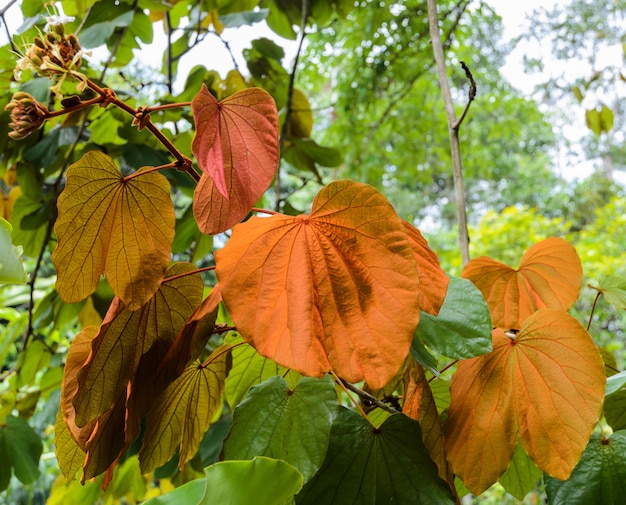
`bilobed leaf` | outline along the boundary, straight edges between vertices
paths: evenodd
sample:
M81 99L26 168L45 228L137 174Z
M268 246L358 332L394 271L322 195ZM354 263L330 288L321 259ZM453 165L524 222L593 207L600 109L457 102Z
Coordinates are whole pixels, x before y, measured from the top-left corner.
M208 429L211 421L221 406L225 379L227 371L228 344L215 349L204 365L198 361L189 365L177 379L169 385L156 401L147 415L142 447L139 455L142 473L146 473L168 462L179 446L180 450L179 463L180 468L195 455L204 434Z
M146 303L158 289L170 259L171 245L174 235L175 215L168 181L163 175L153 172L135 177L123 177L111 159L103 153L93 151L86 154L68 169L66 186L58 200L59 215L55 225L58 243L52 257L58 275L56 287L62 299L68 303L80 301L92 293L97 286L101 275L105 274L114 292L130 310L136 310Z
M92 340L92 348L89 358L78 373L78 390L73 400L76 413L76 425L82 426L108 411L127 388L130 380L137 380L134 376L142 360L150 360L151 365L147 371L149 382L154 382L154 374L180 329L188 318L201 302L203 282L199 274L192 274L164 281L151 299L139 310L131 311L117 298L112 302L97 336ZM193 265L177 263L168 269L167 276L172 277L193 270ZM136 393L146 396L150 402L155 398L154 392L144 388Z
M518 432L524 450L541 470L558 478L567 478L582 454L600 414L605 386L605 379L603 362L590 336L574 318L558 310L542 309L528 318L517 336L509 337L500 328L493 331L493 352L461 362L452 380L451 402L445 427L448 456L456 473L474 494L480 494L498 479L510 464L516 446Z
M281 505L291 503L295 494L299 492L302 487L303 480L302 476L294 467L283 461L264 457L257 457L248 461L223 461L210 466L205 469L206 477L206 487L204 495L199 505L231 504L236 505L252 504L259 505Z
M552 237L535 244L523 255L518 269L514 269L504 264L487 257L481 257L471 260L463 270L462 277L469 279L479 288L488 303L493 326L508 329L519 329L526 318L539 309L546 308L567 311L577 298L582 282L582 268L580 260L573 246L565 240Z
M410 243L412 247L419 275L420 288L419 293L419 309L436 317L444 302L448 288L449 281L448 277L440 266L439 260L437 255L429 246L427 241L416 227L405 221L403 223Z
M422 440L431 458L438 468L438 475L447 482L451 490L454 490L454 475L451 467L446 458L443 429L433 394L431 390L422 367L414 363L407 369L404 378L404 401L402 407L402 412L411 418L419 421L422 435Z
M518 443L510 465L504 474L500 477L499 482L507 492L519 500L523 500L527 493L536 487L542 476L542 472L533 462L525 452L521 443Z
M215 219L208 216L217 209L229 215L229 219L239 216L229 227L243 217L266 190L276 174L278 159L278 122L276 108L273 98L260 88L251 88L240 91L218 102L203 84L202 90L193 98L192 107L196 128L192 149L200 167L205 174L196 191L194 202L194 212L200 228L204 233L214 233L207 224Z
M290 389L283 377L273 377L252 389L248 397L235 409L233 423L230 433L224 444L223 455L226 460L250 459L257 455L280 459L289 463L299 470L306 482L316 473L324 460L330 434L331 425L337 411L338 399L332 380L328 376L324 379L302 378L294 388Z
M447 484L437 476L437 466L432 462L421 440L419 423L402 414L391 415L379 428L374 429L370 423L353 411L341 407L331 429L331 436L326 458L320 470L306 485L296 499L297 505L340 505L356 503L364 505L374 505L380 503L389 503L392 498L394 504L403 505L456 503Z
M379 389L395 376L406 358L419 317L418 296L418 275L412 250L402 223L387 200L371 186L349 181L337 181L323 188L314 200L311 214L295 216L274 215L268 218L255 217L235 227L231 237L224 248L216 252L216 273L221 286L224 303L242 336L263 355L284 366L310 376L320 376L332 369L349 382L365 380L372 389Z
M584 452L580 460L568 480L564 481L546 476L544 480L548 501L551 505L594 505L598 504L615 505L622 504L626 495L626 465L623 458L626 453L626 431L617 431L607 438L599 434L594 434Z
M15 247L12 243L11 235L12 227L10 223L0 216L0 284L24 284L28 279L20 260L21 248ZM3 195L0 193L0 200L3 200Z
M421 342L442 355L458 359L465 359L477 356L490 351L492 344L491 337L492 325L488 306L479 290L468 280L451 276L445 300L437 316L422 312L415 339Z
M600 282L600 286L596 289L600 291L607 302L614 305L620 309L626 309L626 278L614 276L607 276Z
M232 360L232 367L226 379L225 395L232 410L245 398L250 388L255 385L260 384L271 377L278 375L282 375L287 369L278 365L273 361L262 356L251 346L246 344L236 346L231 352ZM242 338L239 336L233 339L227 338L227 342L232 344L243 342Z
M213 331L221 298L221 292L218 284L184 324L159 367L158 374L169 380L178 377L189 363L199 357Z

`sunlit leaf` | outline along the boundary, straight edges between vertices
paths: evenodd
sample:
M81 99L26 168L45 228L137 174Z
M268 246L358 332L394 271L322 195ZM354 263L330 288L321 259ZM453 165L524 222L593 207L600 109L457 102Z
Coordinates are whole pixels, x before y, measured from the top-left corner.
M85 452L79 446L73 438L65 421L62 409L58 410L55 425L55 452L60 470L64 477L69 481L74 480L77 474L81 469L83 465L85 457Z
M196 362L187 367L179 377L166 388L153 405L146 418L146 430L143 437L143 444L139 455L142 472L146 473L166 463L174 454L177 448L180 448L179 464L180 468L195 455L204 434L208 429L211 421L221 406L224 383L227 371L227 362L229 346L225 345L216 349L204 364Z
M113 290L130 310L137 310L156 292L163 277L170 258L171 245L174 235L175 215L168 181L163 175L153 172L131 178L122 176L112 160L103 153L93 151L86 154L68 169L66 186L58 200L59 215L55 225L58 243L52 257L58 275L56 287L63 300L70 303L84 299L96 289L101 275L105 274Z
M406 358L419 317L418 296L418 277L413 253L402 222L386 199L371 186L348 181L337 181L323 188L314 200L311 214L296 216L275 215L269 218L254 217L236 227L225 247L216 252L216 273L221 286L224 303L243 337L263 355L284 366L309 376L320 376L332 369L349 382L365 381L374 389L380 389L396 374Z
M24 284L28 279L20 260L21 248L13 246L11 237L12 227L10 223L0 216L0 284ZM0 200L3 200L3 196L0 193Z
M276 172L278 160L278 122L276 108L273 98L260 88L251 88L240 91L218 102L203 84L202 90L193 98L192 106L196 127L192 148L199 165L205 174L195 192L194 211L199 227L203 232L213 234L229 228L245 216L270 185Z
M550 505L574 505L619 504L624 503L626 475L626 465L624 461L624 454L626 454L626 431L617 431L607 438L599 434L594 434L569 479L565 481L548 477L544 478L547 495Z
M439 260L437 255L428 245L428 243L419 230L406 221L403 221L406 232L413 250L416 263L419 275L420 288L419 295L419 306L421 310L436 317L444 302L448 288L449 281L448 277L440 266Z
M187 319L201 302L203 283L199 273L175 278L171 281L165 280L151 299L139 310L131 311L117 298L113 301L97 335L92 342L92 349L88 359L78 374L79 387L73 402L76 412L76 425L81 426L103 414L113 406L120 394L126 390L142 360L150 360L151 365L148 369L149 379L153 381L155 371ZM195 269L191 264L174 264L167 272L169 278ZM139 393L147 396L153 402L155 393L144 388Z
M196 479L186 483L160 496L155 497L143 503L143 505L165 505L198 504L204 495L206 487L206 479Z
M606 385L606 396L610 395L621 389L626 383L626 371L622 371L607 378Z
M546 308L567 311L577 298L582 282L582 269L580 260L573 246L568 242L559 238L549 238L531 246L524 255L518 269L514 269L490 258L482 257L471 260L463 270L462 277L469 279L480 289L489 306L493 326L508 329L519 329L526 318L539 309Z
M607 276L601 280L600 285L597 289L601 292L606 301L620 309L626 309L626 278L614 276Z
M458 359L465 359L477 356L490 351L492 343L491 338L492 325L488 307L480 291L468 280L451 276L445 300L437 316L427 313L422 313L416 333L416 339L422 342L430 348L445 356Z
M479 494L500 478L511 462L516 445L518 432L525 451L541 470L559 478L567 478L580 457L598 419L604 394L605 379L603 362L590 336L574 318L560 311L543 309L528 318L517 336L510 337L499 328L493 331L493 352L461 362L452 380L451 391L451 402L445 427L448 456L455 472L474 494Z
M307 138L311 136L313 124L313 117L310 104L308 99L304 93L298 89L294 89L291 98L291 110L287 132L290 137Z
M524 450L521 443L518 443L516 448L510 465L504 474L500 477L499 482L507 492L519 500L523 500L527 493L536 487L542 476L542 472L533 462Z
M223 461L210 466L205 469L206 477L206 489L203 497L199 505L231 504L236 505L252 504L259 505L279 505L292 503L293 497L302 487L303 480L302 476L294 467L283 461L264 457L256 457L248 461Z
M233 424L229 435L224 444L223 453L224 459L250 459L256 455L272 457L286 461L299 470L306 482L317 472L325 457L332 422L336 414L338 399L333 382L328 376L324 380L304 378L291 390L282 377L273 377L252 389L249 396L235 409Z
M432 462L421 440L421 432L418 423L402 414L391 415L379 428L374 429L370 423L355 412L341 407L331 429L331 436L326 458L320 470L307 484L296 498L297 505L343 505L349 503L372 505L389 502L390 498L399 505L411 505L416 503L453 504L455 500L447 484L437 476L437 466Z

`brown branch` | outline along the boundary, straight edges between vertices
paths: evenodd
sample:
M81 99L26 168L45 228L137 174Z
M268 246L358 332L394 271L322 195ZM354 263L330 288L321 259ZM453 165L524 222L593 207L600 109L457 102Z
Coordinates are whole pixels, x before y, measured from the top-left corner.
M358 395L364 402L374 405L392 414L399 413L399 411L376 398L372 395L366 392L350 383L333 373L335 380L339 382L342 386Z
M437 65L438 76L446 111L453 168L455 194L459 232L459 241L463 267L469 262L469 239L463 183L462 168L458 130L453 127L457 121L448 80L438 21L436 0L427 0L431 40L435 61Z
M468 100L462 113L458 120L454 124L452 128L457 131L458 131L469 110L471 104L475 98L477 91L476 83L471 72L469 68L464 61L460 61L461 65L465 72L466 76L470 82L470 86L468 92Z

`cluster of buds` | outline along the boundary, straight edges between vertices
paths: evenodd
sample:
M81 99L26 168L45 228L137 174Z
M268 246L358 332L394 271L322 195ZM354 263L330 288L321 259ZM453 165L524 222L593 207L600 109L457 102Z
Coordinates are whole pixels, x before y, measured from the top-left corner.
M18 92L13 95L12 99L4 109L10 111L10 121L9 126L12 131L8 133L11 138L18 140L24 138L41 127L44 122L49 116L49 112L46 106L36 101L30 94L23 92Z
M84 76L78 72L82 62L82 57L85 53L82 49L75 34L65 34L63 23L49 24L50 31L39 37L35 37L33 43L26 51L24 56L18 61L15 72L17 81L21 71L29 68L41 75L57 80L57 85L50 89L58 95L60 86L65 76L69 73L82 81Z

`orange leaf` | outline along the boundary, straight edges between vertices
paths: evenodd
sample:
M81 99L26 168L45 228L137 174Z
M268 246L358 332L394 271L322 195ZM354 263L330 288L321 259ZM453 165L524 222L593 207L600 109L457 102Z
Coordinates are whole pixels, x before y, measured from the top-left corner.
M221 285L223 300L240 333L262 355L306 375L319 376L332 369L350 382L365 380L372 389L379 389L395 376L407 356L419 318L418 295L418 278L413 252L402 223L387 200L371 186L349 181L338 181L323 188L314 200L311 214L296 216L275 215L269 218L254 217L234 228L232 236L224 248L216 252L216 274Z
M560 479L566 479L580 458L599 417L604 396L605 382L603 362L589 334L575 319L564 312L543 308L529 317L516 337L511 338L500 329L493 330L493 352L460 363L451 383L451 402L445 427L448 456L456 473L474 494L479 494L496 481L508 467L516 447L518 430L524 449L542 471Z
M582 284L582 268L580 260L573 246L565 240L558 238L549 238L534 245L525 253L517 270L490 258L482 257L471 260L463 270L462 277L469 279L479 288L488 303L494 327L510 329L519 329L526 318L539 309L546 308L567 311L577 298Z
M135 375L141 360L149 360L149 364L144 366L151 382L154 383L154 373L174 340L176 335L187 319L201 302L203 283L199 273L164 281L157 292L140 310L131 311L116 297L112 303L97 336L93 339L89 357L78 374L78 391L73 401L76 412L76 424L82 426L104 414L112 408L121 394L125 392L129 381L138 379ZM171 266L167 273L171 277L194 269L193 265L177 263ZM149 392L143 387L140 392L149 397Z
M411 365L407 370L404 377L404 401L402 407L402 412L413 419L419 421L424 445L427 449L431 458L438 468L439 476L449 484L451 490L455 492L454 475L450 465L447 460L444 445L444 434L434 397L422 366L411 359Z
M270 95L259 88L244 89L218 102L204 85L191 103L196 125L196 132L192 145L192 149L200 167L205 174L196 189L194 201L194 213L200 229L206 233L212 234L224 231L243 218L268 188L276 172L278 161L278 121L275 103Z
M64 302L71 303L84 299L94 291L102 274L106 274L114 293L119 296L130 310L138 309L157 291L170 259L171 245L174 235L175 216L168 180L160 174L153 172L127 179L123 177L111 159L103 153L93 151L86 154L68 169L66 186L58 200L59 215L55 225L58 244L52 256L58 274L56 289Z
M446 296L449 279L441 267L439 261L437 254L429 247L427 241L416 227L405 221L403 223L413 250L420 280L419 303L420 309L435 316L437 316Z

